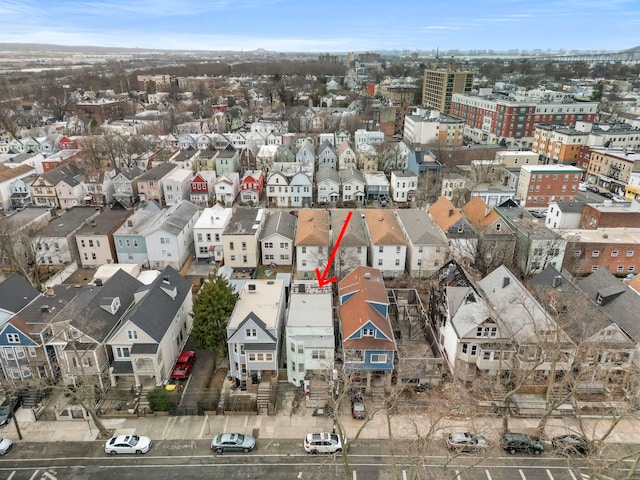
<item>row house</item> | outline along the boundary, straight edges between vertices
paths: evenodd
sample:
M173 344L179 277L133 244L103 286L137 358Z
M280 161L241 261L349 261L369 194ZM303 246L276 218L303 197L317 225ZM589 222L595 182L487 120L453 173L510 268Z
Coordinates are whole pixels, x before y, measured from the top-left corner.
M331 242L331 236L329 220L329 214L328 210L310 209L300 210L297 223L295 239L296 255L296 270L300 276L309 277L313 278L314 273L318 268L322 273L325 268L330 254Z
M445 197L440 197L438 200L429 206L428 213L441 232L446 236L450 253L455 260L465 265L471 265L475 260L475 255L477 250L478 238L477 233L471 224L453 204Z
M380 198L389 198L390 190L390 183L383 171L376 172L364 172L363 174L366 185L366 200L376 200Z
M214 192L216 201L228 207L232 206L240 191L240 180L238 172L227 172L217 176L214 182Z
M228 148L218 152L215 158L215 166L217 175L222 175L223 173L240 172L240 152L235 149Z
M253 170L247 170L243 175L240 184L240 201L243 205L252 206L258 206L261 200L265 185L264 176L263 171Z
M266 176L270 173L273 167L273 164L278 162L283 163L294 163L296 159L295 156L287 146L269 145L262 145L260 148L256 156L256 169L261 170Z
M636 163L640 164L640 154L628 149L596 149L592 148L590 154L589 163L587 171L587 182L596 184L602 188L622 196L626 195L627 184L628 184Z
M143 170L136 166L119 169L118 171L112 180L113 186L113 200L130 209L136 203L138 199L137 184L136 179L143 174Z
M165 162L157 165L145 172L136 179L139 202L147 202L156 201L161 205L165 204L163 183L166 176L177 167L177 165L169 162Z
M335 148L333 144L328 141L320 142L317 152L317 158L318 170L320 171L324 169L336 170L338 163L338 155Z
M364 202L366 191L366 183L363 174L355 168L351 167L339 171L340 177L340 182L342 186L342 202L356 202L360 203Z
M396 213L407 243L406 270L411 278L426 278L443 266L448 256L447 238L438 228L425 210L417 209L398 209Z
M281 207L310 207L313 199L313 171L308 169L304 169L302 164L275 163L272 171L269 175L266 182L267 194L267 200L270 205Z
M32 241L37 263L41 265L64 265L74 262L79 264L78 253L75 236L80 229L89 222L100 214L100 211L90 207L85 207L80 206L71 208L63 214L51 220L48 225L38 231L37 236Z
M340 189L341 185L339 173L332 169L328 168L318 169L316 177L317 201L319 204L332 203L336 203L340 198Z
M308 140L304 140L304 142L300 146L295 156L295 160L297 163L301 163L313 166L315 170L315 149L312 143Z
M380 271L382 276L386 278L394 278L402 275L405 271L405 267L407 243L397 218L392 210L388 209L368 209L364 211L367 233L370 240L369 253L369 261L372 266Z
M195 255L198 260L205 260L221 262L223 258L223 249L222 234L232 214L232 209L223 207L219 204L214 204L213 207L205 208L200 215L193 228Z
M542 219L536 219L526 210L510 199L494 208L496 212L504 220L516 236L516 243L514 259L514 267L518 268L523 275L532 275L540 272L549 265L561 270L565 255L566 241L562 236L546 227Z
M146 236L156 228L156 224L163 222L165 217L176 209L177 205L172 206L168 209L164 209L155 201L151 201L142 208L137 209L113 235L117 258L117 263L137 264L148 268L150 267L146 242Z
M398 349L389 317L389 301L385 287L382 273L374 268L359 266L346 275L338 284L338 310L339 344L342 350L343 369L352 377L359 377L363 379L367 390L371 389L373 378L381 378L387 390L391 385L391 378Z
M365 172L374 172L379 170L379 158L377 150L371 145L365 144L357 147L357 167L360 171Z
M162 222L158 222L153 229L145 237L148 262L151 267L157 269L161 269L170 266L178 271L182 268L189 258L193 256L193 227L199 216L198 207L187 200L183 200L167 208L167 213Z
M369 131L362 129L358 129L354 134L354 142L357 149L364 145L381 145L384 141L384 133L379 131Z
M560 272L549 266L526 283L536 298L556 320L561 325L567 325L566 332L578 346L574 361L579 370L580 382L589 385L589 390L604 393L606 389L616 388L621 391L628 387L629 374L637 357L638 339L640 335L635 318L637 310L640 306L640 297L608 270L601 269L582 279L576 284ZM575 311L589 310L589 322L575 323Z
M383 171L387 173L394 171L405 171L408 167L408 158L411 151L404 142L389 142L382 146L379 156L379 170Z
M357 155L355 150L351 144L348 140L343 140L339 145L337 149L338 161L338 166L339 170L353 169L357 169Z
M557 164L559 165L525 165L520 168L520 175L517 188L517 195L523 207L531 208L538 207L547 207L551 201L575 201L582 175L582 170L577 167Z
M33 193L33 202L34 206L60 208L60 203L56 191L56 187L64 178L73 178L81 174L80 169L73 163L68 163L47 172L38 175L31 184L31 188Z
M13 168L0 164L0 207L6 211L13 207L22 207L26 202L27 195L30 199L30 190L23 180L33 174L35 170L31 167L27 165L23 165ZM15 183L19 181L21 183ZM24 195L19 195L21 193Z
M516 236L509 226L492 207L488 206L480 197L474 197L461 208L462 212L466 218L472 225L478 236L475 259L475 264L478 269L484 272L491 270L500 265L510 266L513 261L516 244Z
M264 223L264 215L265 211L261 209L245 207L236 207L222 233L224 264L232 268L244 271L248 271L256 268L260 260L259 249L259 239Z
M85 173L83 180L84 197L83 201L87 204L104 206L112 203L114 196L115 189L113 180L119 171L114 167L108 166L95 171Z
M229 356L229 375L238 386L249 385L255 380L277 375L284 362L282 345L284 342L282 336L285 321L286 307L285 286L283 280L247 280L243 284L227 326L227 341Z
M325 378L327 373L333 371L335 354L335 339L332 300L332 291L330 285L319 289L316 281L296 281L292 286L285 328L285 344L287 375L288 382L306 389L310 379L315 373L321 378Z
M133 211L114 206L105 210L98 215L93 217L90 221L78 230L75 236L76 246L78 251L80 264L81 268L95 268L107 264L117 263L117 257L113 235L124 223Z
M561 229L579 228L580 223L582 216L583 209L585 205L583 202L550 202L548 212L545 222L546 227L552 230Z
M201 170L196 172L190 180L189 189L189 201L200 207L207 207L212 204L215 198L214 186L216 178L216 174L214 170Z
M348 215L352 214L344 232L343 236L335 255L333 265L335 275L340 278L358 266L364 266L368 265L368 257L369 243L364 216L360 211L355 211L343 209L332 209L330 212L330 218L331 240L332 245L336 245L339 237L345 227Z
M191 182L193 175L193 171L181 168L175 168L166 174L163 178L162 184L164 197L166 206L170 206L180 202L189 196L191 189Z
M261 262L264 265L293 265L294 244L296 227L296 216L281 210L267 214L260 237L260 244L262 257Z
M562 230L560 233L566 242L566 249L561 267L576 275L586 275L604 268L617 275L624 275L636 273L640 267L640 228L598 228L594 229L572 229Z
M418 175L412 172L394 172L391 173L390 189L391 199L395 202L399 202L403 203L411 201L415 199L417 195L418 183Z
M61 209L67 209L84 204L85 192L85 187L83 182L84 176L83 174L79 174L74 177L68 177L64 178L56 185L55 190Z

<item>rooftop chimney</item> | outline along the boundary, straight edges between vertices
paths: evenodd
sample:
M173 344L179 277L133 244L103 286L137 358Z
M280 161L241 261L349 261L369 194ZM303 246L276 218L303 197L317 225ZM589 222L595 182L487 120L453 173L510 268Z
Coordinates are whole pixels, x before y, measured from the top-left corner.
M552 287L555 288L560 285L562 281L562 276L560 275L556 275L553 280Z
M454 212L454 211L453 209L449 209L449 217L453 216Z

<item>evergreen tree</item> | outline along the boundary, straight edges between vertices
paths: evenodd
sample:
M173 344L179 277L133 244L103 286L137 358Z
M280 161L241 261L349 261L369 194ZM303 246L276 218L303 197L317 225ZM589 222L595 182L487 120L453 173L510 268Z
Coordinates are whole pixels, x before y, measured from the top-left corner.
M191 335L196 344L197 348L212 350L214 354L214 368L216 367L218 356L227 354L227 341L226 332L228 321L239 294L234 293L232 285L224 278L218 275L210 274L204 281L198 294L193 303L193 327Z

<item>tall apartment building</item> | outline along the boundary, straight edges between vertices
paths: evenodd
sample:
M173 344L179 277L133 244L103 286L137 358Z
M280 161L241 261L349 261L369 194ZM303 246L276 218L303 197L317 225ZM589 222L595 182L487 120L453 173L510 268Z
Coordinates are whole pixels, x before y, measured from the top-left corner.
M520 98L514 98L499 94L493 94L489 88L485 93L483 88L479 94L470 94L454 93L452 97L450 114L465 120L465 135L477 141L484 143L499 143L503 139L508 142L516 140L522 142L523 146L528 146L534 139L534 125L539 124L554 124L575 125L577 121L593 122L597 111L598 102L589 102L577 101L568 96L557 95L549 98L530 97Z
M517 195L521 201L521 206L528 208L541 207L547 207L551 201L575 201L582 172L581 168L559 164L557 165L523 165L520 170L520 175L517 188Z
M470 93L472 89L474 73L469 71L456 71L448 70L425 70L423 80L423 91L422 104L438 110L444 113L450 113L450 109L453 93Z

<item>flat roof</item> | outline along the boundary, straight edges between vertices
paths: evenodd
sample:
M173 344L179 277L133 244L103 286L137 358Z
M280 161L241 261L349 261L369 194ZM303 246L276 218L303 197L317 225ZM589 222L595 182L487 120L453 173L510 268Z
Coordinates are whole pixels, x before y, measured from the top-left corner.
M569 242L576 242L587 243L592 242L597 243L630 244L640 244L640 228L603 228L595 230L575 229L562 230L558 233Z
M262 320L268 328L275 328L277 324L280 307L279 303L283 293L284 288L284 281L280 280L246 280L243 285L228 325L229 328L237 328L244 319L252 312ZM254 290L249 289L251 285L255 286Z
M287 319L287 327L331 327L333 324L332 311L332 295L329 293L295 293L290 296L289 311Z

